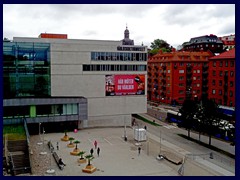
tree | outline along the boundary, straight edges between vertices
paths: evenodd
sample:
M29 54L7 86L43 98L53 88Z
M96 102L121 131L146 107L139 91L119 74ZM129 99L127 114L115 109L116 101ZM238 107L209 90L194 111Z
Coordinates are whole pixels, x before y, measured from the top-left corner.
M75 150L76 149L77 151L78 147L77 149L77 144L79 144L81 142L77 140L73 142L76 144Z
M209 145L211 145L211 139L212 135L216 134L219 130L219 126L220 118L217 108L217 104L212 100L206 99L208 100L203 101L203 104L201 112L199 115L200 122L202 127L202 131L207 133L209 136Z
M160 49L163 51L161 52L171 52L172 46L170 48L170 45L165 41L161 39L155 39L152 43L151 41L151 46L150 44L151 50L149 51L150 55L154 55L157 54Z
M85 153L85 151L81 151L77 154L80 156L80 159L84 159L83 156Z
M194 127L196 123L195 121L196 119L194 118L197 111L197 106L198 108L196 101L194 101L190 99L186 99L183 104L181 108L182 109L179 109L180 114L181 112L182 126L185 127L188 131L188 137L190 137L190 130Z
M88 155L84 157L88 160L88 166L92 165L90 163L92 159L93 161L94 157L92 155Z

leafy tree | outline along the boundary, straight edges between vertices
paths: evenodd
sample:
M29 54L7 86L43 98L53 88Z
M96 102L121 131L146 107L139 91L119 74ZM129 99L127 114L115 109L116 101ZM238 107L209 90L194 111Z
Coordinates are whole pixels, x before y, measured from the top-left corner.
M150 44L151 50L149 51L150 55L154 55L157 54L160 49L163 51L161 52L171 52L172 46L170 48L170 45L165 41L161 39L155 39L152 43L151 41L151 46Z
M84 157L87 159L88 159L88 164L90 167L90 164L91 166L90 161L94 159L94 157L92 155L88 155Z
M196 123L195 121L196 119L194 118L197 111L197 106L198 108L196 101L194 101L190 99L186 99L183 104L181 108L182 109L179 109L180 114L181 112L182 126L185 127L188 131L188 137L190 137L190 130L194 127Z
M85 153L85 151L81 151L77 154L80 156L80 159L84 159L83 156Z
M203 101L203 103L202 108L200 113L199 111L198 117L200 121L201 125L202 128L200 130L207 133L209 136L209 145L211 145L211 139L212 135L216 134L219 130L220 116L217 109L217 104L212 100L206 99L208 100Z
M81 142L77 140L73 142L76 144L75 150L76 148L77 150L77 144L79 144Z

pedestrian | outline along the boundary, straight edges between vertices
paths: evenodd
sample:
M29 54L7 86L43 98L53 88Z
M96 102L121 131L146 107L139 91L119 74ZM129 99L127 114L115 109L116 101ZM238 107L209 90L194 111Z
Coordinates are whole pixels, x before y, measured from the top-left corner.
M97 148L97 141L95 139L94 144L96 150Z
M56 146L58 151L59 149L59 143L57 141L57 145Z
M141 147L138 147L138 155L140 155L141 149Z
M144 129L147 130L147 126L145 124Z
M91 155L92 157L93 155L93 153L94 151L92 147L90 151Z
M100 149L99 146L97 149L97 154L99 158Z

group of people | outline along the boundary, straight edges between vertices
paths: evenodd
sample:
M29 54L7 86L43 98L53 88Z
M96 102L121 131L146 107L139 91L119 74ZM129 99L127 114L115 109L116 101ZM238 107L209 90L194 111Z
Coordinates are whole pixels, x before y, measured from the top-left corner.
M100 150L100 149L97 145L97 141L95 139L94 144L95 149L97 149L97 154L99 158ZM93 157L94 150L92 149L94 148L91 148L90 153Z

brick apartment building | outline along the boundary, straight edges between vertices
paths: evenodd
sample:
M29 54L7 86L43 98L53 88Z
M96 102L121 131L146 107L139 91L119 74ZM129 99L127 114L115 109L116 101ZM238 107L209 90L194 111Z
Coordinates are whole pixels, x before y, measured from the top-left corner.
M193 99L193 98L197 99L208 98L208 66L209 58L214 56L212 52L208 51L195 52L175 51L173 48L173 51L169 53L164 53L161 51L154 56L149 58L148 63L148 84L147 88L148 90L147 97L148 95L148 100L153 101L161 102L169 104L177 103L182 104L186 98Z
M217 104L227 106L234 107L235 105L235 48L218 55L209 59L209 74L208 79L209 77L209 97L210 99L214 99Z

